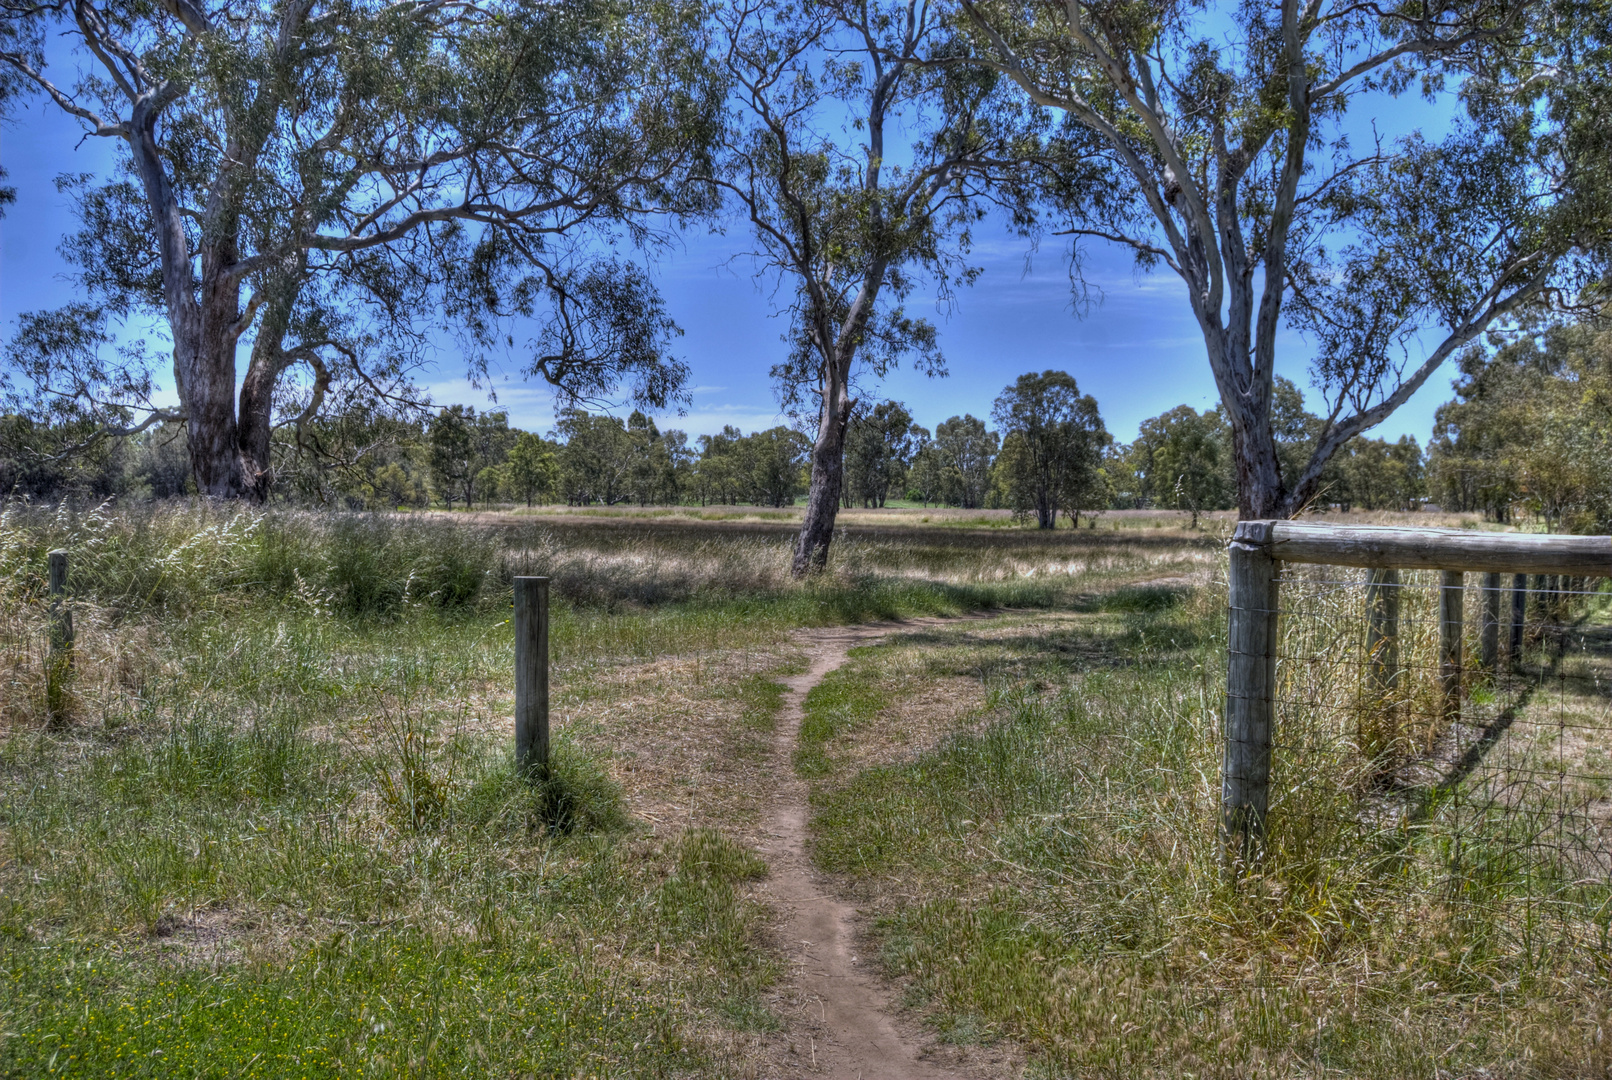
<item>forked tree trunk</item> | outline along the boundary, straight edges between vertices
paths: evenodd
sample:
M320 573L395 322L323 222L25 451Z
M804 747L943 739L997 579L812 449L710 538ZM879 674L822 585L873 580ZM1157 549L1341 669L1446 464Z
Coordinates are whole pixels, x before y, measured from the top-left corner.
M1232 421L1239 518L1243 520L1286 519L1298 508L1292 504L1282 478L1269 412L1270 396L1268 389L1261 400L1243 396L1234 397L1235 406L1228 409Z
M200 303L192 307L183 323L184 332L175 334L175 375L188 425L188 445L197 492L210 498L233 499L244 495L235 408L235 337L231 331L238 314L238 285L204 278Z

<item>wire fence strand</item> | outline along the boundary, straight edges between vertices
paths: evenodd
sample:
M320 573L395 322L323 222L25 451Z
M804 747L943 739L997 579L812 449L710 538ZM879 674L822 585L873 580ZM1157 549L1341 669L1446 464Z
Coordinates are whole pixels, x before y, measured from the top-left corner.
M1289 563L1280 568L1268 845L1292 858L1334 842L1340 830L1363 835L1408 883L1440 893L1450 905L1483 911L1486 930L1539 944L1607 949L1612 911L1612 596L1598 580L1502 575L1467 574L1458 597L1445 596L1439 571L1400 571L1393 582L1369 571ZM1442 624L1460 610L1460 632L1452 642Z

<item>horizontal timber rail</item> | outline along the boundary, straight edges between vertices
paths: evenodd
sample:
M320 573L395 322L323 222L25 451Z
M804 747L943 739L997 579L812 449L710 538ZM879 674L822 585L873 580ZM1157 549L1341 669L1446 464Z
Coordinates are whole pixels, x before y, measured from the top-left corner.
M1399 571L1440 571L1437 593L1438 716L1445 725L1461 721L1465 686L1463 675L1467 613L1462 603L1466 572L1483 573L1475 619L1481 668L1492 674L1502 662L1502 624L1507 624L1505 656L1516 659L1529 597L1560 595L1572 579L1612 577L1612 537L1486 532L1256 520L1239 522L1229 546L1229 618L1221 831L1232 864L1251 864L1263 851L1270 787L1273 744L1278 741L1277 686L1283 563L1304 563L1363 568L1372 571L1361 584L1368 617L1363 636L1374 694L1388 702L1403 694L1399 597L1405 587ZM1502 593L1510 592L1510 618L1502 612Z
M1375 568L1552 574L1612 577L1612 536L1504 533L1375 526L1339 526L1288 521L1255 520L1238 522L1233 542L1257 548L1279 561Z

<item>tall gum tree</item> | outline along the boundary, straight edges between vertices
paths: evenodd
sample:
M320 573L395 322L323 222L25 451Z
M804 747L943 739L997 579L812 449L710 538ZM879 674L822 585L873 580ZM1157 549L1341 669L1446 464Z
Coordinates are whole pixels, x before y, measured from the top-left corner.
M65 246L96 309L158 315L170 334L177 411L147 410L143 423L183 418L198 490L209 496L263 498L272 482L271 428L316 414L334 379L396 397L409 362L452 324L475 371L514 341L511 320L527 315L540 322L521 367L573 395L627 385L637 399L656 406L679 394L687 369L664 351L674 329L646 275L630 262L591 254L590 241L647 238L646 214L699 212L702 187L682 182L690 168L701 168L721 99L720 82L706 65L700 8L677 0L639 4L608 0L550 4L529 0L164 0L135 4L0 2L0 86L41 94L90 137L114 139L121 148L118 176L69 178L85 228ZM47 394L112 422L142 404L74 373L105 373L93 363L61 371ZM60 34L74 46L64 78L46 63L45 36ZM237 352L248 341L252 349L237 401Z
M1400 408L1460 346L1533 303L1573 301L1593 275L1581 257L1595 244L1595 210L1569 142L1550 135L1559 125L1522 78L1502 87L1509 58L1534 56L1540 69L1551 63L1534 47L1542 6L1535 0L1430 0L1383 6L1344 0L1256 0L1222 8L1097 0L957 0L956 23L974 35L977 53L945 63L981 63L1014 81L1037 104L1057 111L1099 138L1123 183L1123 195L1105 204L1066 203L1075 237L1130 247L1144 268L1163 264L1182 279L1232 431L1239 511L1244 518L1291 517L1315 496L1327 463L1348 441ZM1307 462L1284 475L1272 421L1279 338L1283 328L1301 330L1312 347L1311 380L1324 394L1322 424ZM1416 133L1358 144L1370 96L1386 101L1419 88L1456 114L1451 135L1436 144Z
M954 52L961 44L922 0L884 4L871 0L825 0L804 4L742 0L718 10L733 108L722 166L711 180L748 219L758 244L754 255L791 300L790 355L772 370L786 404L804 403L816 416L807 504L793 560L797 578L825 567L844 486L845 441L859 377L878 379L905 357L932 375L945 372L934 325L908 314L904 306L922 276L939 285L942 296L977 273L966 264L970 227L991 204L1010 207L1018 224L1030 226L1039 176L1054 165L1067 184L1087 181L1080 145L1059 137L1043 111L1026 103L993 73L980 70L926 68L916 60Z

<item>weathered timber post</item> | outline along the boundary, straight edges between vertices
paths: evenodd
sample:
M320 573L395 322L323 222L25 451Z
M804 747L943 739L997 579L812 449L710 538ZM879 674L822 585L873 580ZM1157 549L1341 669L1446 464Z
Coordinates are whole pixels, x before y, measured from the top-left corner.
M48 583L49 605L50 645L52 655L71 648L74 638L70 609L64 606L68 572L69 553L65 550L59 549L48 552Z
M1462 654L1464 575L1458 571L1442 571L1439 606L1440 641L1439 646L1439 664L1442 716L1447 721L1457 719L1460 711Z
M1229 549L1229 608L1227 689L1225 707L1225 746L1223 767L1222 830L1226 856L1234 864L1255 861L1262 848L1268 801L1273 726L1279 590L1275 560L1269 552L1270 522L1239 522Z
M1386 755L1396 748L1398 741L1398 705L1400 680L1399 641L1400 578L1396 568L1376 568L1369 573L1366 596L1368 622L1366 644L1369 672L1369 700L1361 718L1365 722L1358 734L1361 750L1368 759L1388 765Z
M1527 594L1527 574L1517 573L1512 576L1511 617L1508 657L1510 667L1515 669L1521 661L1526 614Z
M1500 617L1502 578L1499 572L1488 572L1482 578L1482 619L1480 636L1482 669L1492 675L1498 670Z
M48 721L53 727L66 722L68 710L68 685L72 676L74 633L71 610L65 603L69 556L66 550L58 549L48 552L48 645L46 679L46 708Z
M540 779L547 771L549 759L549 577L514 577L515 669L516 691L515 716L516 765L518 773Z

